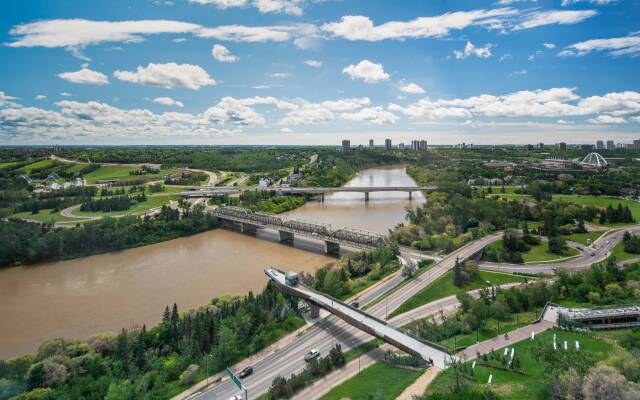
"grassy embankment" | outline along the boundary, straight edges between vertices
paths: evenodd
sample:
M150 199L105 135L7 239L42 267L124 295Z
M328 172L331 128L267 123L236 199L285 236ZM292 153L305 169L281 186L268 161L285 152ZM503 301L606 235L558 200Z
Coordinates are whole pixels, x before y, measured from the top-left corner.
M521 254L525 263L548 262L560 259L563 259L579 255L579 253L576 249L568 248L565 253L561 255L549 252L548 249L548 243L543 241L537 245L531 246L530 250ZM502 240L499 240L487 246L489 249L498 250L502 249Z
M511 274L497 273L486 271L479 271L479 277L469 282L461 288L458 287L453 284L453 271L449 271L409 299L389 315L390 318L436 300L442 298L476 289L516 282L524 282L530 279L526 277Z

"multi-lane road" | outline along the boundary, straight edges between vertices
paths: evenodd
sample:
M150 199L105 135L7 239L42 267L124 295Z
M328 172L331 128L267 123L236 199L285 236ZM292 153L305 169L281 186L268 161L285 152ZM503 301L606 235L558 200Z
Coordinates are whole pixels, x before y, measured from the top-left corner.
M340 343L345 351L357 345L372 339L372 337L334 316L329 315L311 327L293 342L287 346L255 363L253 374L243 381L248 390L249 395L253 398L267 391L275 377L279 375L287 377L293 373L299 372L305 368L304 354L313 348L319 348L322 355L326 355L334 345ZM424 273L410 280L399 289L391 292L382 300L368 308L367 313L379 318L383 318L421 290L441 276L455 265L456 259L463 260L468 258L479 252L485 246L500 238L501 234L494 234L469 244L446 256ZM232 381L226 380L194 398L200 399L225 399L240 393ZM386 281L372 292L360 297L361 304L379 297L398 284L401 280L398 275Z

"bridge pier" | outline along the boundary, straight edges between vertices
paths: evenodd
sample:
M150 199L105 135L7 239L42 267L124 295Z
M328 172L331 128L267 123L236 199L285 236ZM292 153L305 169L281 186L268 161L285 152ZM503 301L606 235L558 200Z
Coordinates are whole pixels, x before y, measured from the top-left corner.
M319 317L319 310L320 310L319 306L313 303L310 303L310 318L314 319Z
M412 192L411 191L407 192L409 193L409 200L413 199L412 198Z
M332 254L339 255L340 251L340 247L339 243L329 241L325 241L325 253L328 254Z
M369 200L369 192L365 192L365 201L368 202Z
M324 202L325 200L325 193L320 193L320 202Z
M243 233L255 233L257 229L257 226L255 225L250 224L242 222L240 224L240 231Z
M278 231L279 233L279 242L282 243L293 244L294 240L294 234L290 232L284 231Z

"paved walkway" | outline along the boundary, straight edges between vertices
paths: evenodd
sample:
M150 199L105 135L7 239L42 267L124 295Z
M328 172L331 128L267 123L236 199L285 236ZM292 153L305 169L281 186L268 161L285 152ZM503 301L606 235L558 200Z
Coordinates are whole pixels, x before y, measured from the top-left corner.
M487 354L495 350L509 346L531 337L531 333L535 332L536 335L549 329L555 326L555 322L549 321L543 319L542 321L517 329L508 333L508 337L506 339L503 334L468 347L455 355L459 357L468 360L474 359L479 355Z

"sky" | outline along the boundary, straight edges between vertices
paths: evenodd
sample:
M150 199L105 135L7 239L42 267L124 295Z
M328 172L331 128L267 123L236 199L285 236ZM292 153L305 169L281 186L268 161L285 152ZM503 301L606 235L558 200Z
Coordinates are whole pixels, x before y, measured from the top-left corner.
M342 139L351 139L352 144L366 144L371 137L380 145L388 137L395 143L425 138L431 144L516 144L546 142L592 143L598 139L627 143L640 137L640 0L512 0L476 1L286 0L2 0L0 12L0 145L61 144L339 144Z

